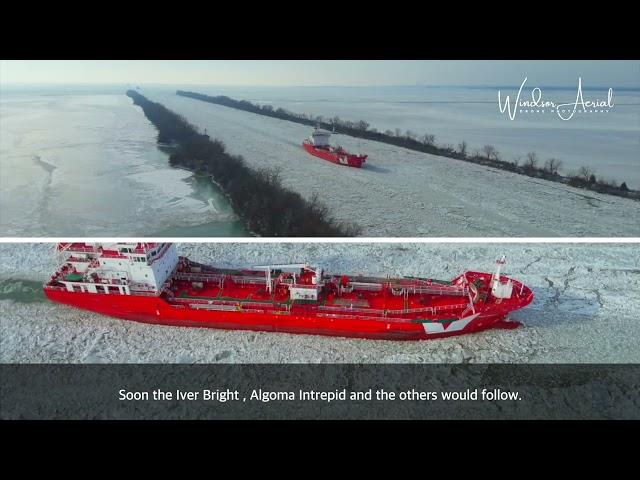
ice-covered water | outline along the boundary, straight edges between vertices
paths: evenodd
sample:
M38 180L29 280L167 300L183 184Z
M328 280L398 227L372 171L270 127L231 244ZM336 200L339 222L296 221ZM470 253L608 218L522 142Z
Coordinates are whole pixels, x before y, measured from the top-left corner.
M127 235L214 236L246 234L221 192L208 179L199 179L188 172L167 166L167 154L157 147L155 129L125 95L125 86L98 90L78 87L54 90L2 88L0 95L0 230L7 236L82 235ZM370 154L368 166L362 171L342 169L306 154L300 147L300 140L309 134L306 127L176 96L174 88L143 88L143 92L224 141L233 154L242 154L253 168L274 167L282 169L285 185L309 198L317 192L337 219L358 222L367 236L497 236L640 235L640 216L638 203L390 146L339 135L333 139L350 149ZM378 129L396 128L433 132L441 142L493 143L504 152L503 145L512 145L519 155L531 150L561 158L567 166L572 151L582 164L592 165L604 176L634 178L638 171L638 98L633 92L622 92L614 113L564 122L545 120L540 117L520 118L513 122L496 116L495 92L484 89L455 89L418 87L222 89L192 87L196 90L281 105L295 111L354 119L365 119Z
M457 146L462 140L468 143L470 152L489 144L494 145L506 160L524 156L529 152L537 152L541 165L546 159L554 157L562 160L564 173L575 171L584 165L593 168L599 176L619 182L626 181L631 188L640 188L640 92L613 89L613 108L607 113L578 114L569 121L561 121L555 113L518 114L513 121L499 111L497 97L498 87L437 87L415 86L383 87L276 87L270 88L186 86L181 89L216 95L221 94L262 104L269 104L296 112L354 121L365 120L380 131L400 129L403 133L408 130L420 135L435 134L437 144ZM577 86L572 89L542 89L544 98L559 103L575 101ZM606 99L606 90L583 90L584 100ZM517 88L501 87L502 99L506 95L516 96ZM531 99L530 86L526 85L522 99Z
M48 302L38 287L55 269L51 244L0 244L0 362L55 362L88 363L115 362L227 363L286 362L481 362L636 363L640 361L640 325L637 314L640 308L640 252L635 245L505 244L264 244L178 244L179 251L196 260L224 266L244 266L254 264L309 261L333 272L408 275L451 278L468 269L493 270L496 257L507 254L506 272L533 288L537 298L532 305L511 315L524 325L516 330L495 330L445 339L419 342L377 341L288 334L154 326L114 319Z
M284 185L310 199L316 193L337 219L356 222L362 227L364 236L611 236L640 236L640 202L591 192L547 181L447 158L425 154L386 144L340 135L333 137L332 142L341 144L349 151L366 153L370 156L364 169L342 167L309 155L301 146L301 141L309 135L309 127L298 124L178 96L173 91L143 90L146 95L186 118L193 124L224 142L232 153L241 154L253 168L271 167L281 169Z
M5 236L150 236L162 234L186 236L205 236L245 235L244 231L224 196L210 181L200 181L187 171L168 166L168 154L157 146L157 131L124 93L125 88L63 89L58 88L26 89L3 87L0 93L0 229Z

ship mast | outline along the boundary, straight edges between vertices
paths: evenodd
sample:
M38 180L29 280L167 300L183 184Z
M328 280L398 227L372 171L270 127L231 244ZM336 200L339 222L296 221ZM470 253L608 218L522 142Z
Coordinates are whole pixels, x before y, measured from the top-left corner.
M496 270L492 277L492 287L491 292L494 297L499 301L502 299L510 298L512 294L513 285L510 279L505 283L501 283L501 268L506 262L506 257L504 254L500 259L496 261Z
M264 270L266 279L266 288L269 293L272 293L273 288L272 271L273 269L293 271L294 279L294 286L295 284L295 272L301 269L310 271L314 273L314 276L312 281L317 290L321 286L323 269L321 268L311 266L307 263L302 263L298 264L281 264L263 265L253 266L252 269L257 270Z

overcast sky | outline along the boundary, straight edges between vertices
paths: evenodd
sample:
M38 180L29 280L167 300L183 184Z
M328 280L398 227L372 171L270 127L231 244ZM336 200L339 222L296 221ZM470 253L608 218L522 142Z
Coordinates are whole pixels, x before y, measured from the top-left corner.
M553 86L576 86L578 77L582 77L584 86L621 87L640 87L640 61L483 61L479 60L433 61L405 61L396 60L367 61L251 60L213 60L203 61L181 60L99 60L72 61L64 60L29 61L1 60L0 65L0 83L137 83L236 85L250 86L394 85L519 85L526 75L528 85Z

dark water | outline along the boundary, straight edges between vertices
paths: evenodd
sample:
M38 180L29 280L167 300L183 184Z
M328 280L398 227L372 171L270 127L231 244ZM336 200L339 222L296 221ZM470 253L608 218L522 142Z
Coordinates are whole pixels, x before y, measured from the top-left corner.
M35 281L18 279L5 279L0 281L0 301L5 300L12 300L21 303L27 303L46 302L47 299L43 291L43 282L39 282Z

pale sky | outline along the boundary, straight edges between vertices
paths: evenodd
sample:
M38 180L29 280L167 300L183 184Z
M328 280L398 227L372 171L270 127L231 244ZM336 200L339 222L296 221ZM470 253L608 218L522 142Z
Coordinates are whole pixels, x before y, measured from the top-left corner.
M440 60L181 60L0 60L0 84L25 83L162 84L182 84L256 86L312 86L335 85L344 86L419 85L519 85L526 75L529 84L544 86L576 86L578 76L583 78L583 85L607 87L640 87L640 60L571 61L554 60L550 61Z

